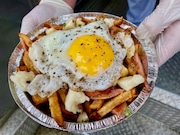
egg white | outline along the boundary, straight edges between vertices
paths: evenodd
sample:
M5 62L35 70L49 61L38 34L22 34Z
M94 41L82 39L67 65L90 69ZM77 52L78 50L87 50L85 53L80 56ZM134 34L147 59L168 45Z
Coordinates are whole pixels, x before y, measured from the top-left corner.
M70 30L57 31L43 37L33 43L29 50L29 56L32 61L34 65L36 70L40 71L45 77L37 75L27 88L28 93L38 94L43 97L45 96L49 96L60 88L64 87L66 83L70 89L75 90L87 91L100 90L104 90L113 85L120 77L120 72L122 65L123 60L126 55L126 50L121 47L110 35L108 27L101 21L97 21L84 26L75 28ZM114 53L114 60L111 65L107 70L93 76L90 76L81 72L75 65L71 60L68 54L68 49L73 41L74 40L79 37L87 34L91 35L94 34L100 36L107 40L113 49ZM38 81L42 82L46 82L46 84L37 83ZM45 79L45 81L41 80Z

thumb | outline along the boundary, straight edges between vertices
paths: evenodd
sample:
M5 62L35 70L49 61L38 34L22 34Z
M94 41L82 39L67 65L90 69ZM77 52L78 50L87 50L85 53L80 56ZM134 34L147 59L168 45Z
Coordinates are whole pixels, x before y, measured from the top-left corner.
M180 26L180 21L177 21L175 22L170 26L166 29L165 30L164 32L158 35L155 41L156 48L158 57L159 67L162 65L175 54L179 51L180 51L180 40L179 36Z
M43 0L41 3L34 8L23 18L20 32L26 34L33 29L38 25L46 21L50 18L54 18L59 16L62 15L70 13L74 12L73 11L73 9L66 3L62 0L62 1L51 0L53 1L47 0Z
M38 25L44 21L48 19L48 15L46 15L48 14L44 15L44 12L48 10L44 5L38 5L34 8L23 18L21 26L20 32L26 34L33 29ZM42 21L42 22L40 21L41 19Z
M180 1L176 0L160 0L160 2L156 9L154 11L151 15L145 18L145 19L140 25L137 29L136 32L137 32L137 36L142 39L146 38L153 37L160 33L172 23L177 20L180 19L180 13L179 15L180 9Z
M36 21L36 18L34 18L31 14L27 14L23 19L22 22L20 32L26 34L30 31L36 26L38 25L38 21ZM32 19L33 17L34 19Z

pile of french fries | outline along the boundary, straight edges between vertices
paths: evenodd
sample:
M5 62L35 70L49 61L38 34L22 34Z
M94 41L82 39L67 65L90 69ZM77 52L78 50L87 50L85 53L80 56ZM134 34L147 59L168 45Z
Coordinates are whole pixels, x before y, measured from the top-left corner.
M124 29L119 26L125 22L121 16L120 18L115 20L109 24L109 30L111 35L114 36L119 32L123 32L128 35L133 39L134 45L128 49L126 58L124 60L123 67L120 72L121 72L121 78L118 80L117 85L111 87L106 90L102 91L84 92L86 96L88 96L90 100L78 105L82 112L75 114L66 110L65 103L66 98L68 91L68 87L67 89L63 88L58 90L50 96L42 98L38 95L31 95L33 104L39 108L41 108L42 104L48 104L49 109L46 110L46 113L50 112L51 117L55 119L58 124L63 127L64 125L64 121L82 122L91 121L96 121L102 119L111 115L118 115L120 116L125 115L125 111L128 105L137 97L139 93L142 89L144 87L150 88L146 80L146 73L144 72L144 68L142 62L145 54L139 41L135 38L131 32L131 28ZM42 73L37 72L34 67L32 62L28 55L28 49L31 47L32 43L39 39L43 36L51 33L58 30L65 30L70 29L84 25L85 25L93 21L100 20L105 20L105 16L101 15L92 20L93 19L88 19L84 17L79 16L69 20L64 24L54 24L47 22L42 25L47 29L45 31L33 39L32 39L27 35L19 33L19 37L21 38L22 44L24 51L22 61L19 67L17 67L17 71L33 71L36 75Z

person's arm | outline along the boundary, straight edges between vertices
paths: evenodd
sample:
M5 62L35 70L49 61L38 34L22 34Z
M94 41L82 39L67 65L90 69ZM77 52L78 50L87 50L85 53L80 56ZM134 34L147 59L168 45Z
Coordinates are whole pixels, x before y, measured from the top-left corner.
M24 17L22 21L21 28L20 32L26 34L33 29L33 28L49 19L49 18L53 18L57 17L61 15L70 14L68 13L73 13L73 9L75 5L76 1L77 0L41 0L39 4L35 7Z
M161 66L163 64L175 54L180 51L180 39L179 35L180 27L180 1L178 0L160 0L159 4L153 13L144 20L137 29L136 33L139 38L148 38L152 37L155 39L154 42L156 48L159 61L159 66Z

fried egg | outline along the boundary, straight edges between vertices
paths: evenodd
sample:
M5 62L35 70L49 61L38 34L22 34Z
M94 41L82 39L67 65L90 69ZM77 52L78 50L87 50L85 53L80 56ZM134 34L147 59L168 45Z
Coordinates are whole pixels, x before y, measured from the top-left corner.
M79 91L85 91L104 90L111 86L115 84L120 77L120 71L122 67L122 62L126 55L126 50L121 47L111 36L108 28L106 24L102 21L97 21L88 24L84 26L73 28L75 29L56 31L39 39L32 44L32 47L29 48L29 56L33 63L36 70L42 73L42 74L37 75L27 88L27 90L30 94L32 93L33 95L38 93L41 97L48 96L55 92L60 88L67 86L72 90Z

